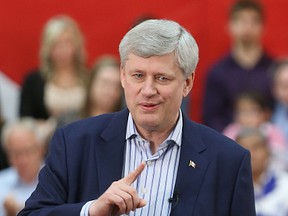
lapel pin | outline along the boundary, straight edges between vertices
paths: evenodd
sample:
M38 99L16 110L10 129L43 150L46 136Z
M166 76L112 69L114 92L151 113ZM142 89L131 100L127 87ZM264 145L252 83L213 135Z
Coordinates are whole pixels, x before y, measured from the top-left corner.
M191 167L196 168L196 166L195 161L194 163L191 159L189 162L189 165L187 166Z

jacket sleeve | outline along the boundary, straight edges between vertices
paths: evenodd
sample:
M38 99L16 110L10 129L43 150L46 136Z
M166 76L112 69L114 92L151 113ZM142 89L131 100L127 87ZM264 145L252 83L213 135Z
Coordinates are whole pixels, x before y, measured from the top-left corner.
M61 129L57 129L53 138L50 145L50 153L47 158L45 165L41 171L39 175L39 181L37 186L35 190L27 201L26 201L24 209L17 216L53 216L61 216L65 215L74 216L79 216L81 209L86 202L76 203L72 203L72 201L68 201L68 192L69 194L68 185L68 177L66 149L65 140Z
M244 156L244 157L240 166L238 173L237 181L236 181L234 193L231 206L231 216L256 216L255 209L254 191L253 184L251 170L251 159L250 154L248 151Z

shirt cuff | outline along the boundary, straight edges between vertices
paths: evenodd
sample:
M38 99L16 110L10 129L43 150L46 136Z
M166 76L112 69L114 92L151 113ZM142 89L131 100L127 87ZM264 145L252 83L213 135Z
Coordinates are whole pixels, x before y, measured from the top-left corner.
M94 200L87 202L82 208L80 214L80 216L89 216L89 209Z

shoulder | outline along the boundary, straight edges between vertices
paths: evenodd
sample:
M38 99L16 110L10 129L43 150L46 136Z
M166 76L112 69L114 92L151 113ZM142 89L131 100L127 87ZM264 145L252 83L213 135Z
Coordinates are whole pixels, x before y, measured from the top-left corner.
M11 167L9 167L0 171L0 185L4 187L6 187L11 184L13 184L18 177L17 171L13 168Z
M197 142L201 144L206 150L208 154L212 157L218 157L231 158L232 162L234 160L233 157L239 157L238 159L242 158L243 157L248 154L249 154L248 150L245 149L233 140L213 129L201 124L194 122L190 120L186 120L186 123L189 128L185 132L190 134L192 140L192 136L196 137Z
M211 66L208 72L209 75L212 76L216 73L219 75L219 73L226 73L226 71L225 69L232 67L230 66L235 64L235 62L232 57L230 53L228 54L227 54L221 58Z
M62 133L66 136L72 137L81 136L89 134L94 134L94 135L98 134L98 135L105 131L108 126L110 130L120 129L119 128L121 124L121 127L126 126L126 122L128 117L128 109L127 111L126 109L119 112L110 113L88 118L71 123L59 128L58 130L62 131Z
M262 62L260 63L268 64L269 65L275 63L274 57L273 59L267 52L264 52L260 61Z
M31 85L33 83L40 84L38 83L43 83L44 81L44 79L41 74L39 70L35 70L28 72L28 73L25 77L24 81L24 85L25 83Z

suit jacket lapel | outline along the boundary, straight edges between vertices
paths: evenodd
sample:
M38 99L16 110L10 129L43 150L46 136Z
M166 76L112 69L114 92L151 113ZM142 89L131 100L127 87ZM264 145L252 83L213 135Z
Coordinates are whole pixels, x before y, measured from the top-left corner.
M179 199L177 203L174 208L172 204L172 210L171 215L192 215L196 202L199 191L209 163L208 159L202 153L205 151L206 147L202 141L201 137L200 137L197 125L184 117L182 143L181 147L180 160L179 164L177 177L174 191L176 191L179 195ZM194 163L195 167L191 164Z
M96 146L96 161L99 179L99 190L100 194L104 193L109 186L110 186L113 181L119 180L122 176L123 162L124 158L125 140L127 122L128 114L128 110L126 109L119 113L115 114L111 121L105 129L101 135L102 140L101 144Z

